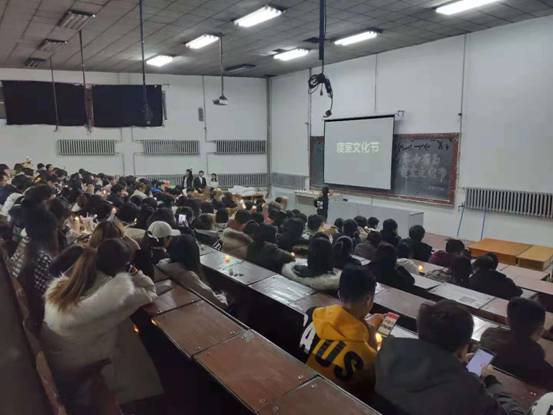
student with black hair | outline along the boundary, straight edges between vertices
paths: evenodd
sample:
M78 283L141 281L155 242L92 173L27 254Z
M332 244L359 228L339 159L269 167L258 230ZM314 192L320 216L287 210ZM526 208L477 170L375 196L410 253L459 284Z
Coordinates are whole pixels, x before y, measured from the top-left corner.
M253 242L252 238L244 233L244 226L251 220L251 216L249 212L245 210L238 210L235 214L233 219L229 220L227 228L223 232L221 239L222 243L222 251L230 255L236 256L242 259L246 258L249 245Z
M469 278L472 273L472 265L470 259L463 255L456 255L448 268L434 270L426 274L426 277L442 282L446 282L467 288L469 285Z
M367 221L367 224L368 230L376 231L378 230L379 220L378 218L374 217L369 217Z
M204 176L204 171L200 170L197 177L195 178L193 182L193 186L196 191L200 193L203 193L207 187L207 181L205 177Z
M397 253L396 249L393 245L383 242L378 247L376 251L372 262L368 265L368 269L373 273L379 283L385 284L399 289L407 291L411 290L414 285L415 281L412 275L402 267L397 265Z
M277 230L273 225L260 224L254 229L253 239L253 243L248 246L247 260L277 273L281 272L283 265L294 261L294 256L288 252L279 248L276 244L276 236Z
M317 214L321 216L326 220L328 216L329 202L329 198L330 190L328 186L324 186L321 191L321 195L315 200L314 201L314 206L315 206L317 210Z
M229 220L228 210L224 209L218 209L215 214L215 219L216 225L221 233L225 229Z
M370 261L373 260L376 253L377 248L382 241L380 233L377 231L372 230L367 233L367 239L356 246L354 250L354 255L364 258Z
M354 245L354 248L361 242L359 234L359 229L357 223L352 219L348 219L343 222L342 231L341 235L347 236L351 238Z
M12 179L11 184L14 188L13 190L6 199L0 211L0 215L9 218L11 210L16 203L23 195L26 190L31 187L33 183L31 178L24 175L17 175Z
M318 215L311 215L308 217L307 224L307 228L305 233L304 236L305 239L309 239L315 234L320 231L321 228L324 223L324 219L322 216Z
M360 265L359 261L352 257L353 251L353 242L351 238L347 236L343 235L334 240L332 247L335 268L340 269L344 269L348 265Z
M388 337L379 352L376 361L376 392L403 413L414 415L443 414L454 415L525 415L519 405L504 391L502 386L494 376L490 366L483 368L480 379L468 372L465 366L470 357L468 353L474 326L472 315L462 306L452 301L444 300L432 305L426 304L421 306L417 321L418 339Z
M377 356L378 344L376 337L376 330L383 320L383 315L372 315L369 321L365 320L373 306L376 286L376 281L373 276L361 267L348 265L343 271L340 277L338 295L340 300L339 304L326 307L312 308L306 311L304 318L303 334L300 340L300 349L303 354L304 361L312 368L358 397L364 399L368 398L373 391L374 383L374 364Z
M518 377L527 382L540 386L549 390L553 390L553 366L546 361L544 350L538 342L544 332L545 317L546 313L544 307L536 301L522 298L513 298L509 303L507 309L507 320L509 328L498 327L486 329L481 338L481 347L496 354L493 361L494 365Z
M412 260L413 256L412 249L411 251L411 246L407 244L402 239L397 247L397 264L402 267L410 273L413 274L418 274L418 267L416 263Z
M181 185L183 189L189 190L193 190L194 188L194 178L193 174L192 169L187 169L186 172L185 177L184 175L182 181Z
M399 237L398 232L398 226L397 222L393 219L386 219L383 223L381 232L382 241L397 247L401 238Z
M509 300L514 297L519 297L522 293L522 289L516 286L513 280L506 277L506 275L496 271L497 264L496 259L486 254L476 259L473 265L474 272L469 281L469 288L486 294Z
M409 230L409 238L402 240L409 245L413 255L414 259L426 262L428 262L432 253L433 249L431 246L423 242L424 237L426 232L423 226L419 225L414 225Z
M344 221L343 218L337 218L334 223L334 225L339 233L342 233L343 229L343 225Z
M304 249L310 243L303 237L304 227L304 223L301 219L297 218L291 218L284 221L282 233L278 236L278 244L279 248L283 249L289 252L300 249Z
M441 250L434 252L431 256L428 262L437 265L444 267L449 267L452 261L456 256L465 254L465 247L464 243L460 240L454 239L449 239L446 243L445 251Z
M0 172L0 209L5 202L8 197L15 189L9 183L9 179L8 175L2 172Z
M341 272L335 269L331 242L327 239L320 237L313 237L309 244L307 260L299 259L294 262L285 264L282 269L282 275L292 280L317 290L337 290Z

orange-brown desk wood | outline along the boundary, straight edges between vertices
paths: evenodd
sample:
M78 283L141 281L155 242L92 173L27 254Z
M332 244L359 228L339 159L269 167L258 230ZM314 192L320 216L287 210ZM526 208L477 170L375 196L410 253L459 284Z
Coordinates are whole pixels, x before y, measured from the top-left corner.
M500 298L496 298L486 305L480 310L488 314L489 318L502 324L506 324L507 315L507 311L508 301ZM549 312L546 312L545 325L547 331L553 324L553 313Z
M518 263L520 267L530 268L535 270L542 271L549 267L553 261L553 248L542 246L535 245L520 255L518 257Z
M276 275L271 277L250 285L252 289L272 299L285 305L295 302L307 296L314 294L316 291L308 287L286 278L280 275Z
M195 355L194 359L211 374L238 399L255 413L264 407L273 403L287 393L315 377L316 373L311 369L253 331L247 331L246 333L215 346L199 354Z
M416 319L421 305L425 303L433 304L435 302L404 291L391 287L387 287L375 295L375 303L382 307L388 309L408 318Z
M378 415L379 413L367 405L348 394L332 383L320 377L318 377L290 392L258 412L259 415L332 415L338 414L345 415Z
M534 401L538 399L547 392L543 389L536 386L530 385L516 378L506 374L498 370L494 370L494 375L502 384L506 392L507 392L521 405L523 409L528 410L533 405Z
M198 296L182 287L176 284L171 290L161 295L153 302L143 307L143 310L151 317L159 315L168 311L176 309L200 300Z
M471 255L476 257L491 252L496 254L500 262L511 265L517 265L517 258L526 251L532 247L532 245L525 244L488 238L470 245L469 248Z
M154 318L153 323L170 339L172 343L188 357L190 357L213 346L245 332L243 328L223 313L204 301L198 301L184 307L165 313Z

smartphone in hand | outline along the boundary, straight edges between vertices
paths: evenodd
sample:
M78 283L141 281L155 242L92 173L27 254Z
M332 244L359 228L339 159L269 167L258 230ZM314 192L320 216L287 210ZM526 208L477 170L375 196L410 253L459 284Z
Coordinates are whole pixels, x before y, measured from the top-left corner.
M390 312L385 315L385 317L383 321L380 325L377 331L383 338L388 337L397 323L399 316L400 315L393 313Z
M476 374L477 376L481 376L482 372L482 369L489 365L492 361L495 355L487 351L482 349L478 349L474 355L467 365L467 370L472 373Z

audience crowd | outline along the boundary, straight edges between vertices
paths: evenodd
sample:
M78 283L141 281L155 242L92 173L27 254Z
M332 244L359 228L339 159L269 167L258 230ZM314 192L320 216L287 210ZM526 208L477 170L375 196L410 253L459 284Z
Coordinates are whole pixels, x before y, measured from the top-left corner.
M216 174L208 181L202 172L196 177L190 169L179 185L130 176L120 177L80 170L72 175L50 164L33 166L29 161L12 166L0 164L0 229L3 242L2 250L10 275L18 280L27 296L34 329L40 337L57 383L73 400L90 399L81 371L99 363L104 377L120 404L159 398L164 394L152 360L132 330L131 314L157 298L155 284L161 271L186 287L190 287L220 307L233 312L233 298L212 288L202 271L198 242L256 264L309 287L337 294L341 304L308 310L300 344L306 363L361 398L392 407L400 414L523 414L519 406L503 389L488 366L479 377L468 372L465 366L472 355L473 319L465 308L448 300L421 308L418 319L418 339L388 338L383 342L377 331L385 316L371 313L377 283L413 292L418 260L445 267L425 276L509 300L508 327L488 329L482 337L482 347L495 353L494 365L532 383L553 391L553 370L537 340L544 334L545 309L536 301L520 298L522 291L498 269L497 256L488 253L472 262L462 240L450 239L442 252L425 243L425 229L421 226L411 227L407 239L398 234L397 222L385 218L379 231L379 218L345 218L328 225L329 188L325 188L315 203L317 214L307 216L298 210L288 210L286 198L245 200L220 189Z

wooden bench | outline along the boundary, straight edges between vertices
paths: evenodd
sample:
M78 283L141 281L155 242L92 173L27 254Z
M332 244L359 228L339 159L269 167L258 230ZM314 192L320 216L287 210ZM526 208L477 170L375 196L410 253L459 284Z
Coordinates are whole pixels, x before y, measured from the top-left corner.
M552 265L553 261L553 248L542 246L534 245L529 249L524 252L518 256L517 261L519 266L536 270L541 271L545 270Z
M487 238L468 246L472 256L477 257L485 254L491 252L496 254L500 262L510 265L517 265L517 258L533 246L532 245L514 242L495 239Z

